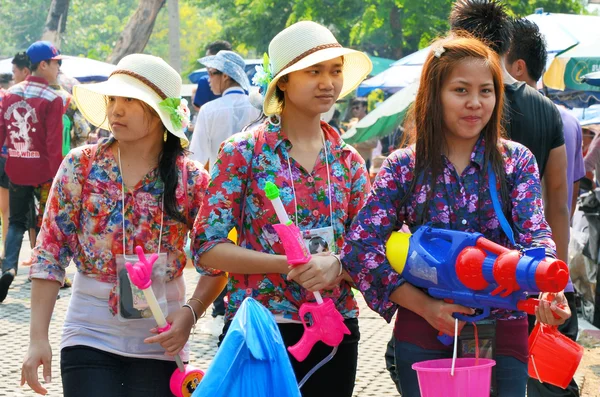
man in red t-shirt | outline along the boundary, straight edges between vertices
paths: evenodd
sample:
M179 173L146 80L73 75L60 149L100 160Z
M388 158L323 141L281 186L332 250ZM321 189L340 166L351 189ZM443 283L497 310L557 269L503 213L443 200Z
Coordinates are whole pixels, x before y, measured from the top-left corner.
M61 63L60 53L50 42L39 41L32 44L26 52L30 60L32 74L22 82L11 87L3 99L0 111L0 142L6 142L8 154L5 170L10 182L9 189L9 227L6 239L6 251L0 279L0 303L5 299L10 285L17 273L18 259L24 234L28 227L28 212L33 201L35 189L51 183L59 167L62 157L62 116L64 112L63 99L48 84L55 84Z

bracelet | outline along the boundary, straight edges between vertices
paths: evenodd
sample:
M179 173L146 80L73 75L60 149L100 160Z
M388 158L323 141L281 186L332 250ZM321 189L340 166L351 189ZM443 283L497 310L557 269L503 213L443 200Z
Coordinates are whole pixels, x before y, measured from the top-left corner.
M186 303L181 307L186 307L190 309L192 313L194 321L194 327L197 322L197 316L192 306Z
M201 307L201 309L203 309L202 313L199 318L203 318L206 314L206 311L207 307L202 300L198 298L192 297L187 300L186 304L189 304L191 300L192 301L196 301L200 303Z
M340 269L337 276L339 276L338 277L342 275L343 269L342 262L340 256L336 254L331 254L338 262L340 266Z

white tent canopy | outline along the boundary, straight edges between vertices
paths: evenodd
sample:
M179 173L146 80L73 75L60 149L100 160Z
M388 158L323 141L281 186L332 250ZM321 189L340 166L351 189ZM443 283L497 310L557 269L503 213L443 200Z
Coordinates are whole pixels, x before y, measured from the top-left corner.
M65 75L75 78L81 82L98 81L106 80L111 73L116 69L116 65L87 58L63 55L63 60L61 70ZM12 74L12 58L0 60L0 74Z

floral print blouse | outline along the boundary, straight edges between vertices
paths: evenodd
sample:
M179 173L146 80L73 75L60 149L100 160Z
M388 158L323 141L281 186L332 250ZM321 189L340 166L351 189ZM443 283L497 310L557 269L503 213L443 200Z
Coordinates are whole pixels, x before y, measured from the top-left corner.
M284 255L284 249L272 225L278 223L277 216L263 190L268 180L279 186L281 199L291 220L295 219L293 184L297 202L298 225L301 230L306 230L331 226L330 205L333 206L333 227L337 252L341 248L344 236L352 220L362 206L369 187L368 176L364 161L354 148L344 143L338 134L326 123L321 124L326 144L331 183L330 190L333 203L329 203L327 168L325 160L325 151L321 150L313 171L309 173L288 154L292 146L282 130L268 121L248 131L239 133L224 142L211 174L211 180L201 211L194 224L192 249L195 265L202 274L216 275L223 272L200 265L200 257L219 243L232 243L226 238L233 226L238 228L239 245L245 248L267 253ZM229 274L227 320L232 317L246 296L251 296L260 302L272 312L291 320L299 320L297 311L300 305L308 300L314 300L314 295L281 274ZM341 285L332 290L321 291L323 296L332 298L345 319L358 317L358 308L349 284L343 280ZM293 178L291 182L288 164L288 158Z
M30 277L64 282L66 268L72 258L79 272L104 282L116 283L116 267L115 256L123 253L122 183L118 162L109 146L116 141L112 138L97 145L84 146L72 150L64 159L52 185L34 253L34 261L30 271ZM135 254L134 247L140 244L147 253L157 252L161 220L161 202L164 186L155 167L131 191L125 188L125 208L126 254ZM179 181L176 193L177 208L189 219L191 224L201 204L209 178L208 173L197 163L182 156L178 159ZM161 252L167 252L167 281L180 276L186 263L185 245L187 237L188 226L172 218L164 213ZM183 183L183 166L187 167L186 190Z
M391 233L400 229L404 222L411 227L416 225L418 214L425 213L424 221L434 227L471 232L480 232L488 239L506 247L512 247L500 225L492 204L489 188L488 174L484 165L485 141L480 137L473 149L470 163L459 176L452 163L443 155L443 172L433 185L432 199L426 201L429 184L423 183L432 177L417 178L414 190L400 208L401 203L414 177L415 155L413 147L397 150L386 159L373 184L373 188L364 206L355 219L347 236L342 254L343 266L350 274L371 308L390 321L398 306L389 299L392 292L405 281L390 265L385 256L385 244ZM502 140L500 145L503 155L507 186L511 201L512 224L517 245L526 248L537 246L545 247L547 256L555 257L555 245L551 238L551 231L544 217L540 182L538 168L532 153L522 145L511 141ZM500 181L497 180L497 190L500 197Z

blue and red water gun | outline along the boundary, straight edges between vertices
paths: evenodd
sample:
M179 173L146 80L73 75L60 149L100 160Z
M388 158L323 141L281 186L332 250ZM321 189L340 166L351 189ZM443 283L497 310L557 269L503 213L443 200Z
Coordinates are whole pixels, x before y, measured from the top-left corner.
M481 313L471 316L455 313L455 317L463 321L478 321L489 316L492 308L524 311L529 314L534 314L540 300L528 297L528 293L553 292L560 292L566 287L569 277L568 267L563 261L547 258L543 247L539 247L522 250L512 250L497 244L485 238L479 233L470 233L422 226L413 234L393 232L386 245L386 255L391 265L406 281L415 286L427 289L428 293L433 297L468 307L482 309ZM444 343L448 342L448 338L439 338Z

